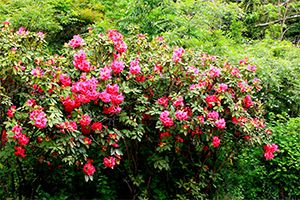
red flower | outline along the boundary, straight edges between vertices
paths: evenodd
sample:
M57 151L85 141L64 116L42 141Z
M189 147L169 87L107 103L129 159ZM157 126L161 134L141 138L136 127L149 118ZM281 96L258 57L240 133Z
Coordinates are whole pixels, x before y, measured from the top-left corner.
M103 126L102 127L102 123L96 122L94 122L91 127L92 127L93 132L94 131L98 130L99 132L101 130Z
M18 155L16 156L21 155L19 156L24 157L27 155L24 155L25 151L25 149L20 148L22 147L15 147L17 146L14 147L17 152L15 152L15 155Z
M94 174L95 170L95 167L90 164L92 163L87 163L89 164L85 164L83 168L83 172L84 171L86 175L90 175Z
M220 143L220 139L216 136L214 136L213 139L213 147L218 147Z
M115 158L114 157L110 157L109 155L108 159L106 156L104 159L104 163L106 167L108 167L113 168L116 163L115 162Z

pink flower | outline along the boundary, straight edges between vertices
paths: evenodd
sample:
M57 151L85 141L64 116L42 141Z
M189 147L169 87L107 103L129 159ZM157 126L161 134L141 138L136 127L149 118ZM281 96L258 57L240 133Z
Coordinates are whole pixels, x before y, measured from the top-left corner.
M84 171L86 175L90 175L94 174L95 170L95 168L92 164L91 166L91 163L87 163L89 164L85 164L83 168L83 172Z
M218 128L223 129L225 128L226 124L225 120L223 119L221 119L217 121L216 120L215 124Z
M24 35L22 34L26 34L29 32L27 31L26 30L26 29L22 27L17 31L17 32L19 36ZM26 32L25 33L25 31L26 31Z
M260 80L256 78L253 79L253 84L255 84L259 83Z
M219 116L218 112L214 111L210 112L209 110L208 114L208 118L215 119L217 120L219 117Z
M17 49L13 47L11 50L12 52L16 52Z
M178 110L176 112L176 118L180 120L187 120L188 119L187 112L183 112Z
M110 157L109 155L108 159L106 156L104 159L104 163L106 167L114 168L112 167L114 167L116 163L115 162L115 158L114 157Z
M264 157L267 159L273 159L274 157L273 153L278 149L278 146L277 145L273 143L272 145L265 145L264 148L266 151L264 154Z
M7 25L7 27L10 23L6 21L2 23L4 24L2 25Z
M107 84L107 93L112 94L117 94L119 91L119 86L116 84L112 84L114 85Z
M257 70L257 66L256 65L250 66L252 65L248 64L247 69L249 71L253 70L251 71L255 72Z
M82 115L80 120L79 121L82 126L88 126L91 122L90 116L88 115Z
M184 53L184 49L182 48L175 47L173 53L173 61L176 62L180 62L181 61L181 57L182 57Z
M109 94L105 91L101 92L101 94L100 92L99 97L103 102L108 103L111 101L110 98L110 94Z
M104 67L106 68L100 68L100 79L103 80L107 80L111 78L111 69L109 68Z
M81 46L83 42L83 41L80 37L79 35L74 35L72 40L70 40L69 44L71 45L69 46L75 47L73 48Z
M200 115L202 116L197 116L197 118L202 124L204 121L204 116Z
M43 40L46 35L47 34L45 34L40 31L35 34L39 36L40 36Z
M73 62L74 67L75 67L81 70L82 71L90 72L92 68L90 65L90 63L86 60L84 59L86 59L86 55L83 49L82 48L79 52L74 54L74 58L75 60Z
M218 86L220 87L216 89L215 88L216 92L220 93L225 92L228 88L227 84L222 83Z
M214 95L208 95L205 99L207 103L207 104L211 109L213 105L212 103L216 103L219 105L221 104L221 101L218 96ZM215 105L217 104L213 104Z
M40 78L44 75L43 70L39 67L37 67L31 71L33 75L33 76L37 77L41 77Z
M111 63L111 67L112 69L116 74L122 72L124 68L124 66L123 61L114 61Z
M141 67L139 67L139 59L136 59L134 62L132 59L130 68L130 72L132 75L139 74L141 71Z
M116 94L118 95L114 94L110 96L112 103L116 103L119 104L123 102L124 101L124 97L123 96L121 92L120 94Z
M7 115L12 118L14 113L15 113L16 109L16 106L11 106L10 110L9 108L7 114Z
M176 107L181 105L182 107L183 105L183 101L182 97L177 97L174 101L173 105L176 106Z
M160 114L160 118L164 126L173 126L174 124L173 119L169 118L169 113L167 110L165 111Z
M168 105L168 98L167 97L163 97L158 99L158 103L161 105L164 105L166 108Z
M213 139L213 147L215 147L215 148L219 146L220 142L220 139L216 136L214 136Z

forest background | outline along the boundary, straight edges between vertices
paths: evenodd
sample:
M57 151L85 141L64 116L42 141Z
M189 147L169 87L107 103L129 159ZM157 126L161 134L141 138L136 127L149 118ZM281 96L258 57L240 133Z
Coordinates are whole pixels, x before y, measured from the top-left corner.
M201 50L207 54L216 55L229 61L241 60L247 57L258 66L257 75L263 87L257 98L262 101L266 113L265 118L272 131L273 142L279 145L280 153L272 160L267 160L262 156L263 148L259 146L245 148L229 161L219 177L214 182L213 189L210 193L210 198L232 198L243 199L264 198L268 199L273 198L282 199L299 198L300 194L300 128L300 75L299 71L300 67L300 2L296 0L206 0L122 0L118 1L106 0L22 0L0 0L0 22L9 21L14 31L22 27L33 32L41 31L46 34L47 48L51 53L63 54L62 48L76 35L88 35L88 28L92 28L94 34L106 33L106 29L116 29L125 37L141 34L146 35L150 42L154 37L161 36L166 40L168 45ZM41 187L35 188L33 198L52 198L56 199L79 198L115 198L126 197L119 188L117 180L111 180L104 174L98 175L97 180L86 182L81 174L83 170L73 169L71 165L58 179L50 176L48 184L54 189L46 190ZM4 181L0 180L1 184L0 195L9 198L19 197L23 191L11 188L19 188L18 183L8 180ZM159 179L153 180L152 191L150 198L170 198L167 188L159 187ZM1 176L8 172L4 166L0 163ZM137 188L141 182L135 179ZM5 113L4 107L1 112Z

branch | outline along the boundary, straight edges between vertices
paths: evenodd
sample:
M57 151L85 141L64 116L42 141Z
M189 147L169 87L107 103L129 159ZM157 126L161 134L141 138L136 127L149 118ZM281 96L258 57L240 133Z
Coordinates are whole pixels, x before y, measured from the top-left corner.
M267 25L277 23L284 20L286 20L284 21L291 19L300 18L300 15L296 15L292 16L289 17L285 18L284 18L269 22L262 24L258 24L253 27L257 28L255 27L260 27L269 26Z

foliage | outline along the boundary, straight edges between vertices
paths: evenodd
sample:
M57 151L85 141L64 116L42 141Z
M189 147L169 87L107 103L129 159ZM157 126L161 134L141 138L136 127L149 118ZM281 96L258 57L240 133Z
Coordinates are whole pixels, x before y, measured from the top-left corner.
M233 163L233 169L228 177L230 177L225 181L231 181L225 190L226 190L227 195L237 195L231 192L235 190L240 192L242 198L249 199L263 198L268 199L288 199L299 198L300 193L299 176L300 167L299 166L300 153L299 149L299 118L291 118L289 119L284 116L280 115L278 120L272 122L272 132L273 142L277 143L279 149L275 158L268 161L261 159L259 155L264 151L261 147L251 148L244 149L236 159L236 162Z

